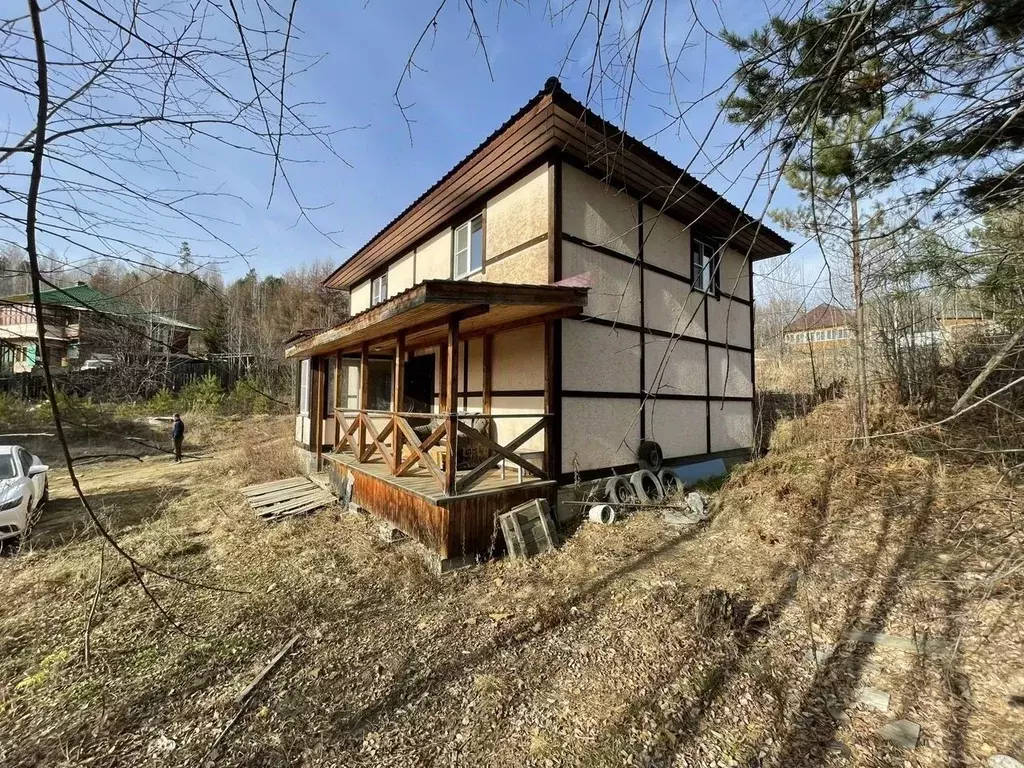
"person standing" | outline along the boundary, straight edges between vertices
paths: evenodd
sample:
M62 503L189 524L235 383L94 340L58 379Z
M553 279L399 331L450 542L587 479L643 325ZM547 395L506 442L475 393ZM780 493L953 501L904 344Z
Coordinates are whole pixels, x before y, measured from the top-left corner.
M185 426L179 414L175 413L173 417L172 436L174 455L174 463L180 463L182 458L182 447L185 431Z

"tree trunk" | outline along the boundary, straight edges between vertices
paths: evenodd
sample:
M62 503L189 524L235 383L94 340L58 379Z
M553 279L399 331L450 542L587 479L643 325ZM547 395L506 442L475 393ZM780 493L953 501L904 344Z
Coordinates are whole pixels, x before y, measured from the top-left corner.
M858 382L858 433L866 445L869 438L867 373L866 360L866 347L867 343L863 286L863 269L860 239L858 198L855 187L851 184L850 191L851 217L851 238L853 289L856 317L855 328L856 358Z

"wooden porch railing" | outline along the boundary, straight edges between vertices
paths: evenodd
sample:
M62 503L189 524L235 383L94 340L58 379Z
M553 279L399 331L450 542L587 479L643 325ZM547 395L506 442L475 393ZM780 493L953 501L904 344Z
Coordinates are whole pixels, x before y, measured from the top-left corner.
M549 480L549 473L516 452L531 439L549 427L552 414L521 413L499 414L466 414L420 413L357 409L335 409L336 427L335 452L349 451L360 463L370 462L377 454L395 477L407 476L417 463L431 475L440 490L449 495L463 494L476 485L503 460L540 479ZM510 418L535 419L524 431L503 445L467 422L490 421ZM460 474L452 469L457 464L459 440L464 439L482 449L483 460ZM420 438L409 419L419 419L438 422L426 438ZM430 453L435 448L442 448L443 469ZM385 424L378 430L374 420Z

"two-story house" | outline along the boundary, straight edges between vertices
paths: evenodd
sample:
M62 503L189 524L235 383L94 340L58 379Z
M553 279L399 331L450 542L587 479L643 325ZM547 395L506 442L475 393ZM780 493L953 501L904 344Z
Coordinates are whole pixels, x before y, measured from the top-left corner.
M77 368L110 365L127 354L164 356L187 355L193 335L201 329L196 326L145 310L117 297L113 297L80 282L73 285L41 291L40 295L50 368L56 372ZM41 363L38 353L36 313L32 294L21 294L0 299L0 373L28 373L38 369Z
M442 559L459 560L487 549L494 540L496 515L527 499L554 496L558 485L635 469L641 442L657 441L668 464L749 456L753 440L752 261L789 252L791 244L643 144L609 124L565 92L553 77L535 97L334 272L325 285L351 291L352 318L335 327L292 339L286 355L300 363L294 440L312 465L326 466L339 493L422 542Z

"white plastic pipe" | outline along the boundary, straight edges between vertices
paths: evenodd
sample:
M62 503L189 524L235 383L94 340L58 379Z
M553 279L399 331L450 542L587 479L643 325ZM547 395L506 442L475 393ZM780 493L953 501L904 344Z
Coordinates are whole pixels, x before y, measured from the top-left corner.
M588 512L588 517L591 522L603 524L609 524L614 523L617 515L615 509L609 504L598 504L591 507Z

